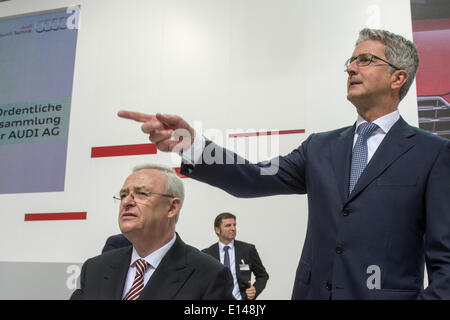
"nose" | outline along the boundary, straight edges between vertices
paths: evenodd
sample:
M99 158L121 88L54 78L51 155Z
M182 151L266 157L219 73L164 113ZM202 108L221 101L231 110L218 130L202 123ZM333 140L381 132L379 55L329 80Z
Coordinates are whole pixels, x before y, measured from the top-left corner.
M121 201L121 204L126 208L128 208L136 204L134 194L130 192L130 193L125 196Z
M350 75L356 74L358 69L358 67L356 63L356 60L353 61L348 65L344 71L345 72L346 72Z

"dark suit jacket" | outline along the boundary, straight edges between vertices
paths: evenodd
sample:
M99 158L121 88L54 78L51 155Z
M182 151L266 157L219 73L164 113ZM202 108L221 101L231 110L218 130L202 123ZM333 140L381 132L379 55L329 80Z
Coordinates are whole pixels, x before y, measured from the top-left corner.
M102 253L112 250L125 247L128 246L132 246L132 243L122 234L119 234L115 235L109 236L105 243L103 250L102 248Z
M245 299L247 298L245 291L249 286L248 281L250 281L252 271L255 276L255 281L253 285L256 290L256 294L255 298L260 294L265 287L269 277L254 245L240 241L234 240L235 256L236 276L242 298ZM204 252L212 256L220 261L219 245L216 243L208 248L201 250ZM241 259L242 260L249 265L249 271L240 270Z
M390 130L373 156L350 195L348 191L352 146L355 126L310 135L299 147L286 156L278 157L269 163L229 165L182 164L181 173L220 188L238 197L256 197L280 194L307 193L309 210L307 234L298 267L292 297L294 299L383 299L450 298L450 141L408 125L401 117ZM237 163L237 155L208 142L204 152L214 155L224 153ZM423 290L424 265L426 261L429 286ZM276 174L262 176L269 171L268 166L277 164ZM379 277L380 289L372 287L373 277Z
M203 299L214 300L219 299L232 300L233 280L230 270L211 257L195 248L184 243L177 234L176 241L164 257L144 288L139 299L166 300L178 299L185 300L199 300ZM71 299L99 300L121 300L132 253L132 247L129 246L110 251L86 261L82 268L80 279L81 288L76 290L72 295Z

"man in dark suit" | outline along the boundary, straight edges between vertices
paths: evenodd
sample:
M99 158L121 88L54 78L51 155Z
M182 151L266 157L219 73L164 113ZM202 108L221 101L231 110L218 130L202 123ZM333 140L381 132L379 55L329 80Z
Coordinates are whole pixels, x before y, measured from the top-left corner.
M83 265L80 277L80 288L73 293L71 299L123 299L127 300L144 299L181 299L186 300L209 299L223 299L232 300L233 279L230 270L211 257L184 243L175 231L175 227L184 197L184 191L182 181L171 168L158 165L147 165L135 168L134 172L126 179L118 197L120 201L119 226L123 234L132 245L109 251L103 254L87 260Z
M226 212L220 214L215 218L214 225L215 232L219 238L218 242L203 250L202 251L212 256L225 265L229 267L233 275L234 281L234 286L233 295L238 300L253 300L260 294L265 287L269 277L254 245L241 241L235 240L236 234L236 216L230 213ZM251 278L252 272L255 277L255 281L252 285Z
M407 124L399 114L398 106L413 82L419 62L417 51L413 43L400 36L383 30L362 29L352 55L346 63L347 78L347 98L356 108L358 115L355 125L327 132L312 134L296 149L286 156L279 156L268 162L252 164L196 134L194 129L178 116L157 114L153 115L121 111L119 116L144 122L141 128L160 150L182 152L183 162L180 173L220 188L238 197L256 197L280 194L307 194L309 211L307 233L294 284L292 299L450 299L450 142ZM424 267L426 263L429 285L424 289ZM211 159L224 158L228 164L212 163Z
M129 246L132 246L132 243L126 238L121 234L118 234L108 237L102 250L102 253L112 250Z

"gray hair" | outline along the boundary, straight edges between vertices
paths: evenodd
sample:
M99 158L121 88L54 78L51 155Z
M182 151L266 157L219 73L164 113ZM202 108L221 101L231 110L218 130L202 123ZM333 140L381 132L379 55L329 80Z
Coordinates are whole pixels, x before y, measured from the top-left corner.
M157 170L164 174L167 178L166 188L164 192L175 197L179 198L181 201L181 206L184 201L184 186L182 181L180 177L176 173L174 169L164 165L156 164L142 164L144 165L139 165L133 168L133 173L142 170L146 169L150 169ZM178 221L179 213L175 220Z
M364 28L360 32L356 45L358 45L362 42L368 40L376 40L380 41L386 45L385 55L389 62L407 72L407 80L400 90L400 94L399 97L400 101L405 97L411 86L419 65L419 56L416 47L413 42L408 40L401 36L384 30ZM392 74L396 69L390 66L389 67L389 73Z

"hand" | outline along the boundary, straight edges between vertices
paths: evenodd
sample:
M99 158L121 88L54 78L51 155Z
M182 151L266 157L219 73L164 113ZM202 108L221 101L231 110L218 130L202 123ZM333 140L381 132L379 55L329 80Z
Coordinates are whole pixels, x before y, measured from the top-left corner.
M256 294L256 290L254 286L252 285L251 281L248 281L249 285L249 288L246 289L246 293L247 297L248 300L252 300L254 299Z
M195 130L182 118L176 115L165 115L158 113L153 115L130 111L123 110L118 112L119 117L137 121L142 123L141 130L145 133L149 134L149 140L155 144L160 151L169 152L169 151L178 152L186 150L191 146L194 140Z

